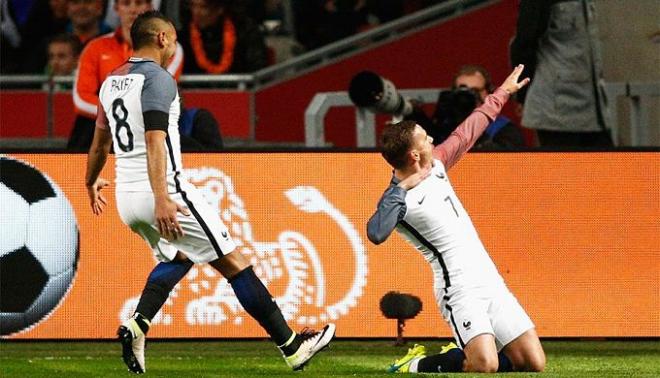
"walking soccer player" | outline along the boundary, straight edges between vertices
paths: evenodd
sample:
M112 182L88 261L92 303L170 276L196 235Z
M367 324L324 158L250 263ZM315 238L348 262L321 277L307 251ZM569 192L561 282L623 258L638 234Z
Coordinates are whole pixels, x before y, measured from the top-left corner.
M107 202L100 192L109 182L99 177L112 145L116 156L116 194L118 211L122 221L147 242L160 262L149 275L134 316L121 325L117 331L122 347L123 359L130 371L143 374L146 370L144 353L145 339L151 321L164 303L173 287L184 277L194 263L208 263L229 281L242 307L263 327L280 349L287 364L298 371L318 352L327 346L335 334L335 326L329 323L319 333L306 329L297 334L288 326L279 308L244 256L238 251L219 215L206 201L200 191L179 176L182 167L178 128L180 102L176 84L172 76L163 68L176 50L176 32L170 20L158 12L150 11L140 15L130 28L134 54L127 62L116 69L105 79L99 94L100 102L93 142L88 155L86 184L93 212L97 215L102 213Z

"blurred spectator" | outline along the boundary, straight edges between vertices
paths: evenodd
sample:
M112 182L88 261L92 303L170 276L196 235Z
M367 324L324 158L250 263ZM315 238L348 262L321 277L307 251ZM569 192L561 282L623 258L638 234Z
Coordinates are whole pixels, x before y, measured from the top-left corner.
M104 22L112 28L116 28L120 26L120 18L115 9L115 4L116 0L107 0L106 4L106 8ZM151 0L153 10L159 10L161 0Z
M99 35L111 32L112 30L101 18L103 11L103 0L67 0L67 14L70 20L68 31L79 38L80 42L84 45L91 39Z
M522 122L525 127L537 130L540 146L583 147L603 147L612 146L607 117L608 105L602 86L602 68L595 14L595 0L522 0L520 4L516 34L511 46L511 61L513 66L524 64L526 69L521 77L532 77L529 89L520 91L517 96L518 101L524 105Z
M17 22L10 6L9 0L0 0L0 72L3 74L18 72L20 64L20 58L21 36Z
M181 30L181 23L179 13L180 15L181 0L152 0L152 7L154 10L158 10L172 20L177 30ZM115 10L115 0L108 0L107 5L104 22L114 29L120 25L120 20Z
M223 149L222 135L220 133L220 126L212 113L203 108L181 108L181 117L179 117L179 134L181 137L181 151L185 152L196 151L219 151Z
M427 117L420 105L416 104L413 114L407 118L415 121L426 130L428 134L434 138L434 144L442 143L454 130L474 109L482 104L487 96L495 90L490 74L484 67L476 65L463 65L454 76L451 91L443 91L439 95L432 119ZM496 119L492 121L473 147L477 149L502 149L521 148L525 146L523 136L519 128L509 119L501 114Z
M49 40L47 47L47 52L48 62L44 71L52 79L42 85L42 89L47 90L69 91L74 87L69 83L61 83L55 82L52 78L59 76L69 76L74 74L77 67L79 56L82 50L82 45L77 37L67 33L63 33L57 35Z
M180 40L183 46L186 57L184 69L184 73L201 74L244 73L253 72L266 66L268 62L268 55L262 32L253 20L243 13L235 13L228 0L189 0L190 22L182 29Z
M375 17L376 20L369 23L383 24L403 16L404 12L404 0L367 0L367 4L371 17Z
M223 149L223 140L220 131L220 127L214 116L207 110L203 108L182 108L181 115L179 119L179 127L181 148L183 152L196 151L219 151Z
M519 128L508 118L500 114L489 125L485 131L475 144L476 148L516 148L525 147L524 138ZM491 75L484 67L476 65L464 65L454 77L453 88L468 88L478 95L477 107L482 104L487 96L493 92L495 88L492 82Z
M100 35L108 33L112 31L101 19L103 8L103 0L64 0L66 7L66 13L68 20L65 27L65 31L78 38L83 46L91 39ZM29 66L26 70L30 72L43 72L44 68L47 64L48 58L46 54L48 47L49 38L55 30L45 29L41 31L49 33L41 37L41 40L34 42L30 45L33 50L26 53L24 57L25 64ZM59 29L59 26L52 29Z
M296 38L309 50L334 42L370 28L393 20L403 16L406 10L406 3L402 0L294 0L293 2L296 25Z
M120 25L113 33L96 38L88 43L81 55L73 91L73 99L77 114L78 114L68 144L68 149L86 151L90 146L95 126L96 113L98 105L98 92L105 77L114 69L126 61L132 55L132 47L130 39L130 28L139 14L151 9L151 0L116 0L114 8L120 19ZM179 46L167 69L177 80L181 73L183 57L183 49Z
M203 108L190 108L185 106L185 94L179 87L180 101L180 107L179 128L181 148L183 152L200 151L219 151L223 149L223 141L220 130L220 126L211 112Z
M46 55L47 41L52 36L65 32L69 21L67 15L67 0L35 0L24 3L18 2L12 2L8 0L3 0L3 8L7 6L7 13L11 18L13 14L12 4L22 3L22 7L29 3L33 5L29 9L29 13L23 15L25 21L16 24L20 33L19 45L14 52L10 61L3 60L3 66L7 64L15 66L9 68L11 72L30 73L38 73L43 72L47 59ZM2 47L4 56L5 45L3 42ZM3 21L5 12L3 10Z
M3 8L6 2L10 10L11 8L11 14L14 21L19 28L23 27L23 26L27 21L30 16L34 11L34 9L38 6L39 0L2 0Z
M308 51L352 35L356 33L362 27L368 24L367 18L368 12L365 0L293 0L294 15L296 28L296 38Z
M257 24L262 24L266 18L267 8L271 8L273 4L279 2L278 0L233 0L231 3L226 3L231 5L233 14L237 16L249 17Z
M77 66L80 53L82 49L82 45L77 37L67 34L58 34L49 41L47 50L48 58L48 64L46 68L46 73L50 76L66 76L74 74L74 72Z
M283 62L303 53L305 49L294 37L294 30L293 20L287 17L293 18L293 14L287 13L283 0L267 0L263 1L255 0L245 0L241 3L245 3L249 10L249 15L260 25L265 35L265 42L268 49L268 65Z

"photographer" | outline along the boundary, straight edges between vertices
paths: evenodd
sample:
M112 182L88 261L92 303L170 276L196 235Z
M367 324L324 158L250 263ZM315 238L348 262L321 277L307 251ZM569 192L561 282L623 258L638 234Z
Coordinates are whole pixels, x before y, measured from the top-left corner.
M492 93L493 87L490 75L487 70L480 66L474 65L464 65L454 77L452 89L440 92L433 115L430 119L421 107L421 104L415 103L413 113L405 118L413 120L425 129L434 140L434 144L438 144L444 141L454 130L477 106L481 105L488 94ZM524 139L519 129L506 117L499 115L488 127L484 133L475 144L474 148L491 149L507 149L524 147Z

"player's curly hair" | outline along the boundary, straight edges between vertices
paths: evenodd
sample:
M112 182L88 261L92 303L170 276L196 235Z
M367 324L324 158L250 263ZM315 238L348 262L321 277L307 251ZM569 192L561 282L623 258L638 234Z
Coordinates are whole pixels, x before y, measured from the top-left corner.
M407 162L406 154L410 150L413 141L412 137L416 124L414 121L409 120L406 120L387 126L384 130L381 137L381 152L386 161L396 169L403 168Z

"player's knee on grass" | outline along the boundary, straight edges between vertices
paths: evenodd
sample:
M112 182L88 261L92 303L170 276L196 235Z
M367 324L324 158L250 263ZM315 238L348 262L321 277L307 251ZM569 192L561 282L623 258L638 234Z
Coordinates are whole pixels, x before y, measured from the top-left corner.
M499 365L499 359L497 355L497 349L495 346L495 338L490 334L483 334L475 337L467 343L464 350L465 354L465 361L463 365L463 370L476 373L495 373Z
M498 359L497 354L487 353L481 353L471 356L467 356L464 365L464 369L466 372L489 373L493 373L497 372L499 363Z
M498 371L499 361L496 351L483 348L472 348L469 350L466 349L465 353L464 370L467 372L492 373Z
M545 368L546 360L544 352L538 336L534 330L531 330L526 332L518 338L505 347L504 351L511 361L515 371L542 372Z
M545 369L546 361L546 356L537 335L533 341L532 345L527 351L527 371L536 372L541 372Z
M536 372L540 372L544 370L545 366L545 357L543 353L539 354L531 352L523 352L512 356L510 353L508 356L512 363L514 372L515 371Z
M539 351L534 351L529 354L526 359L525 364L525 370L531 372L541 372L545 370L546 360L545 355L542 349Z

